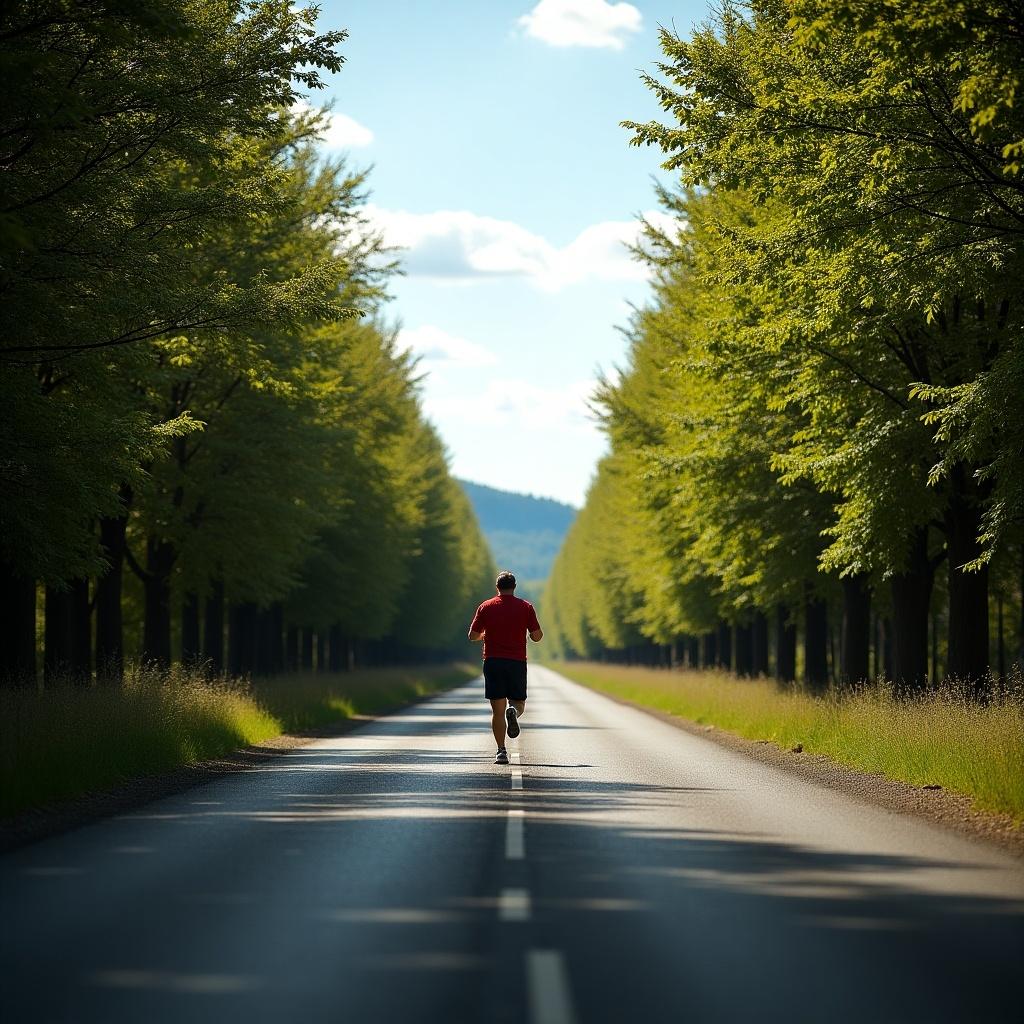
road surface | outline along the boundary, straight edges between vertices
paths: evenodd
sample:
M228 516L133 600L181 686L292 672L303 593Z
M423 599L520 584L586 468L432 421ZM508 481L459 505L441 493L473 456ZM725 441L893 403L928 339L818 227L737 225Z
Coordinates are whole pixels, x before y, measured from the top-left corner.
M985 845L818 787L578 687L548 670L533 666L528 710L510 767L495 766L481 682L467 686L334 738L319 740L247 773L228 776L129 813L22 849L0 859L2 1014L4 1022L409 1022L558 1024L600 1022L1020 1022L1024 1017L1024 866Z

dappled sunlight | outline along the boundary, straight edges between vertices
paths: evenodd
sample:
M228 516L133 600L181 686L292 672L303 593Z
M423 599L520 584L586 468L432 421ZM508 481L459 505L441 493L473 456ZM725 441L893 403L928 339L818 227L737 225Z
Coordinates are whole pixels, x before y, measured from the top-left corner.
M574 951L587 936L587 962L572 966L578 993L588 980L620 977L628 957L630 1003L638 1019L657 1019L666 947L678 958L691 1000L730 1007L757 994L783 998L786 947L800 947L816 977L832 979L851 1006L859 1006L855 971L845 979L838 965L894 960L924 971L937 942L996 936L1010 948L1024 918L1024 903L986 887L984 865L937 856L819 847L774 833L763 817L751 828L735 827L722 813L749 783L732 770L654 772L654 750L643 753L643 770L625 777L608 769L612 724L545 690L518 745L524 788L509 788L510 769L490 763L480 705L454 696L266 760L258 768L115 820L98 829L91 853L25 865L23 882L51 900L62 918L86 929L94 913L87 893L143 884L145 863L172 872L173 884L145 891L168 936L188 935L185 944L167 943L159 931L132 939L106 930L104 942L82 954L76 993L147 993L188 1006L211 1006L237 1020L243 1007L287 1014L306 999L314 1007L324 972L361 996L357 1019L412 1019L410 1008L450 977L474 992L501 983L528 940ZM509 814L522 814L525 860L501 863ZM287 972L275 943L261 940L267 926L285 930ZM211 874L205 852L223 851L231 868ZM738 956L745 965L741 980L729 968ZM986 985L993 982L993 969L975 968ZM385 1018L370 993L393 1008ZM381 993L378 979L402 979ZM232 941L218 940L229 921ZM577 760L581 743L593 760Z
M658 1019L666 985L705 1009L698 1019L737 1019L719 1010L756 998L785 1000L789 951L797 948L813 979L824 1006L842 999L868 1020L863 965L899 961L910 975L951 969L945 951L960 943L994 942L1010 953L1024 924L1024 901L999 890L1006 877L986 861L916 852L797 839L783 817L752 815L745 801L760 791L726 753L695 738L706 765L671 768L685 735L643 716L623 723L627 711L580 690L569 700L555 699L567 684L554 682L531 707L513 766L493 766L481 706L456 694L286 753L201 791L171 798L82 834L60 859L37 856L22 866L20 901L34 891L72 936L86 932L103 912L88 894L145 884L147 864L174 881L144 890L162 929L131 937L103 924L104 943L80 955L82 971L72 989L88 1002L88 993L147 993L187 1005L217 1006L226 1019L319 1004L326 977L359 994L357 1019L414 1019L411 1008L455 979L472 995L499 984L529 943L588 953L572 972L585 1008L588 980L609 978L640 1019ZM614 753L627 727L649 743L629 754L638 770L616 771ZM511 821L521 822L522 860L502 859ZM970 970L987 986L998 985L1000 965L972 963ZM289 970L281 972L277 936L285 941ZM24 967L29 973L56 969L45 959ZM523 771L523 789L510 788L510 772ZM382 993L377 979L400 979ZM581 1019L602 1019L593 1004ZM679 963L678 979L664 966Z

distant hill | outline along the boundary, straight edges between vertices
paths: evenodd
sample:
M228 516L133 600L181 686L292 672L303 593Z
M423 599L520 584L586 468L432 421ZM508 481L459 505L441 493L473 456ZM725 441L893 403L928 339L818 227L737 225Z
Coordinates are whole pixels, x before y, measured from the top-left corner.
M551 566L567 531L578 512L574 507L550 499L509 492L464 480L459 480L473 505L482 529L491 547L499 567L513 570L519 579L521 595L533 599L540 596L537 591L550 572Z

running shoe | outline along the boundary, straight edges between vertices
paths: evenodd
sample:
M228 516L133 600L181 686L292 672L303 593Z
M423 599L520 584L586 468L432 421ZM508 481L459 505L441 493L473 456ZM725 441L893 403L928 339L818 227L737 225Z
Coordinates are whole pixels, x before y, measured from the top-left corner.
M507 735L511 738L515 738L519 736L521 730L518 721L517 712L513 706L509 705L506 709L505 714Z
M496 753L494 763L497 764L505 765L509 764L508 754L504 748L499 748Z

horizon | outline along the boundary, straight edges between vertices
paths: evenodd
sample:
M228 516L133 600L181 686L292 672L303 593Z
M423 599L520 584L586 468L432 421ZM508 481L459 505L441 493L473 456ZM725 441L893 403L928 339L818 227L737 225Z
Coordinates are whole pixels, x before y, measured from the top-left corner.
M582 507L555 498L530 492L512 490L475 480L468 479L453 473L455 479L460 485L466 483L501 493L540 501L552 502L560 506L571 509L577 514Z

